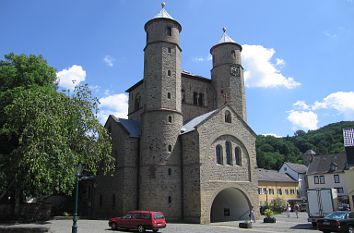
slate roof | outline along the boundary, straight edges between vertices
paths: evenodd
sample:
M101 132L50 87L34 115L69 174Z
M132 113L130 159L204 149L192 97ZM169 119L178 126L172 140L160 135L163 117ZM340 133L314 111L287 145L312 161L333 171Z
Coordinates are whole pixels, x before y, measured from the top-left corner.
M116 118L115 116L111 115L111 117L127 131L129 135L129 137L135 138L139 138L141 134L141 126L139 121L132 120L120 118Z
M296 172L301 174L305 174L306 173L308 168L306 168L308 167L302 164L299 164L287 162L283 163L287 165L288 165L289 169L290 168Z
M200 124L200 123L206 119L212 114L218 110L214 110L210 112L209 112L194 118L188 122L188 123L183 126L181 130L181 134L184 134L192 131L195 130L195 127Z
M338 172L343 172L346 168L347 161L346 154L344 153L338 153L340 154L324 155L320 155L314 156L314 157L308 168L307 175L322 174Z
M289 176L288 175L283 173L279 173L278 171L272 170L268 170L260 168L257 169L258 177L258 181L277 182L297 182L295 183L299 182L293 179Z

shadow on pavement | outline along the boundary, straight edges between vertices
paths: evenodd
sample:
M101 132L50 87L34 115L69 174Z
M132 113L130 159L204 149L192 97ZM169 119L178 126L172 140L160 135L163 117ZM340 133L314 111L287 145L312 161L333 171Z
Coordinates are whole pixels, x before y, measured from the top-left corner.
M311 224L298 224L292 227L290 228L293 229L313 229Z

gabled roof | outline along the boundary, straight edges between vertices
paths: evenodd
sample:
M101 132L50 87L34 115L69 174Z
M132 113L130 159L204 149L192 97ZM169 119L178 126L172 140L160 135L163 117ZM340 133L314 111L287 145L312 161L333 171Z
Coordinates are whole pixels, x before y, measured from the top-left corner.
M210 112L209 112L194 118L188 122L188 123L183 126L181 130L181 134L184 134L193 131L199 124L205 120L211 115L218 110L214 110Z
M258 181L277 182L290 182L295 183L293 182L298 182L286 174L282 173L277 172L279 171L272 170L268 170L260 168L258 168L257 171L258 177Z
M256 134L244 120L227 104L223 106L210 112L204 114L196 117L191 120L181 128L181 134L184 134L193 131L201 124L206 121L212 116L216 114L225 108L226 106L230 108L230 111L232 111L247 129L255 136L257 136Z
M346 168L347 161L346 154L344 153L338 153L340 154L324 155L319 155L315 156L309 165L307 173L307 175L322 174L343 172Z
M141 134L141 129L140 122L138 121L126 119L120 118L116 118L115 116L111 115L109 116L118 124L119 124L126 130L129 135L129 137L135 138L139 138Z
M299 164L287 162L283 163L285 164L294 171L300 174L305 174L307 171L307 166L303 165L304 164Z

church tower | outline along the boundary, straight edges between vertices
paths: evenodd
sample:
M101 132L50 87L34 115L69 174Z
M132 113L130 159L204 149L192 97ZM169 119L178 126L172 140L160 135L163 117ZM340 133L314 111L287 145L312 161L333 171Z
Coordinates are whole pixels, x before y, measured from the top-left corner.
M244 81L244 75L243 68L241 64L241 55L242 47L228 36L226 33L226 28L223 28L223 34L221 38L217 44L213 46L210 50L211 56L212 54L213 67L211 71L211 75L212 83L216 91L216 107L219 108L225 104L229 104L244 121L247 121L246 108L246 103Z
M164 8L166 4L162 3L162 10L152 19L145 24L146 38L146 46L144 49L144 111L142 115L142 131L140 143L140 153L139 166L140 170L139 185L139 204L138 208L143 209L163 211L168 219L180 219L182 210L181 195L181 172L180 149L178 139L179 134L183 124L183 119L181 111L181 49L179 45L179 35L182 29L180 24L170 16Z

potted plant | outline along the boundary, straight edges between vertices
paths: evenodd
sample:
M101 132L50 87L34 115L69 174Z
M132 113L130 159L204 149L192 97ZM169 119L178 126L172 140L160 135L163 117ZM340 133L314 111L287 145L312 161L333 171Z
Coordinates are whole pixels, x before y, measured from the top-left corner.
M239 228L252 228L252 222L248 220L247 220L244 222L239 223Z
M272 210L268 208L268 210L267 208L264 212L265 217L266 216L263 221L265 223L274 223L276 222L276 218L271 216L275 215L274 214Z

